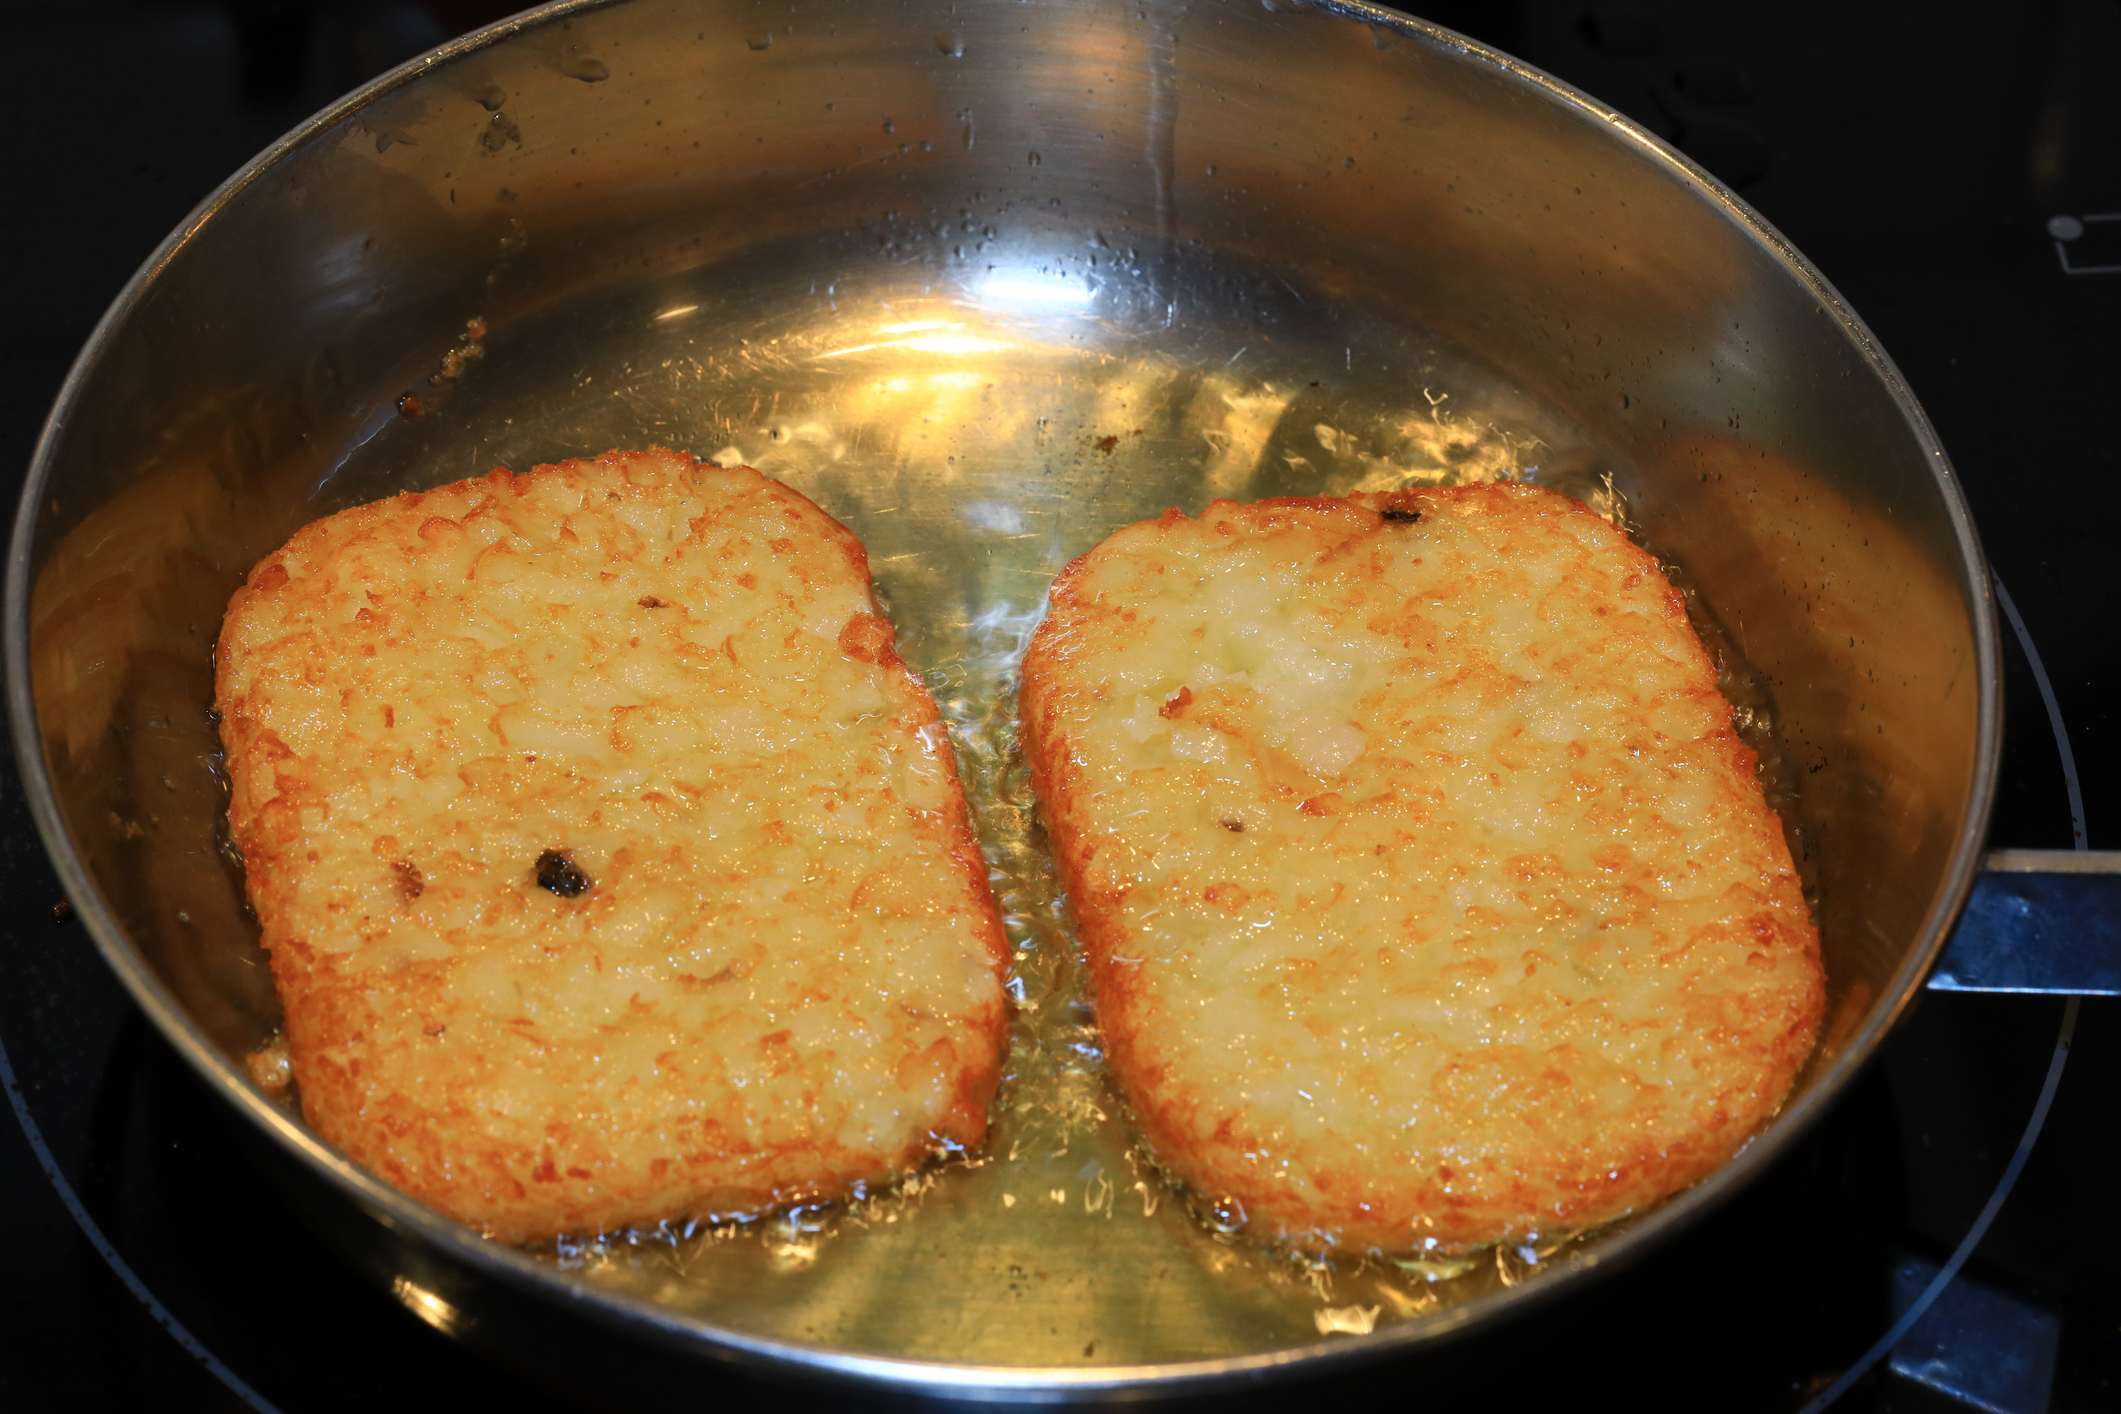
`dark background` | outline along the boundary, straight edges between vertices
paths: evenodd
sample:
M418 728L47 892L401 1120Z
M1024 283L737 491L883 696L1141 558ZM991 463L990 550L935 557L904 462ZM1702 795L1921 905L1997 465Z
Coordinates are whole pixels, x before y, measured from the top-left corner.
M1735 186L1835 282L1898 362L1953 453L1997 574L2025 613L2073 738L2093 847L2121 847L2115 591L2121 460L2110 425L2121 408L2121 274L2070 276L2062 262L2121 264L2121 221L2058 248L2050 218L2121 211L2121 0L1718 3L1449 0L1425 16L1519 55L1622 110ZM2062 1004L2050 999L1932 995L1819 1134L1713 1221L1556 1319L1527 1322L1435 1357L1301 1393L1303 1399L1541 1403L1607 1394L1637 1407L1793 1409L1861 1353L1891 1320L1884 1272L1906 1255L1942 1261L2000 1174L2045 1072ZM79 930L50 921L58 893L8 774L0 804L0 1026L32 1109L91 1212L170 1312L267 1398L287 1411L498 1402L539 1409L549 1397L468 1357L341 1265L261 1188L205 1094L135 1015ZM392 65L510 8L504 4L85 2L8 6L10 218L0 404L0 471L11 494L75 349L146 254L220 181L312 110ZM12 1119L0 1115L0 1406L11 1410L244 1407L156 1318L80 1233ZM2047 1133L1969 1274L2063 1323L2055 1411L2121 1409L2121 1223L2109 1134L2121 1109L2116 1003L2091 1001ZM2011 730L1993 845L2067 847L2072 837L2056 750L2024 659L2012 651ZM1844 1403L1850 1410L1948 1408L1909 1382L1877 1375ZM700 1402L762 1398L702 1375ZM308 1274L291 1287L274 1278L280 1262Z

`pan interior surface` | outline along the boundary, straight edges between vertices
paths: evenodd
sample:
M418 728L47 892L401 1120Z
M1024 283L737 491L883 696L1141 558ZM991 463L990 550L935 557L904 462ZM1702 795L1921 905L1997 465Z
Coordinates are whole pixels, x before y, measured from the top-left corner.
M266 158L149 271L84 358L31 478L10 609L11 667L28 670L47 829L102 945L179 1046L231 1087L278 1012L226 839L208 654L228 595L254 560L316 516L401 490L651 442L757 468L803 491L862 537L912 663L949 719L1016 957L1013 1052L990 1146L849 1208L554 1244L540 1259L691 1328L917 1361L1071 1369L1231 1359L1389 1330L1441 1329L1609 1258L1757 1169L1868 1052L1936 949L1980 825L1994 711L1972 541L1921 417L1828 297L1713 192L1636 138L1525 75L1381 14L1131 4L711 6L644 3L553 10L388 81ZM1117 527L1177 505L1520 476L1576 494L1628 522L1700 590L1758 698L1753 728L1792 769L1783 805L1813 883L1830 984L1821 1048L1784 1113L1732 1166L1641 1223L1581 1239L1559 1232L1464 1263L1322 1262L1264 1254L1196 1219L1129 1144L1013 741L1013 667L1055 572Z

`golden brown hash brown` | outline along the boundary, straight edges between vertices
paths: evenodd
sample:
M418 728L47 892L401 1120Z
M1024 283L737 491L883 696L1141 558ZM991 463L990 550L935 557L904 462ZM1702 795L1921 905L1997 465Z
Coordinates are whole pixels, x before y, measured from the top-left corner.
M1812 1045L1824 998L1817 940L1784 839L1683 605L1651 557L1578 503L1528 485L1500 484L1210 507L1124 528L1064 571L1025 661L1021 710L1035 779L1090 960L1108 1052L1154 1154L1204 1198L1240 1205L1256 1235L1356 1248L1460 1250L1497 1239L1598 1224L1652 1204L1724 1162L1780 1103Z
M405 1192L497 1237L523 1239L828 1197L914 1166L934 1143L980 1143L1004 1038L1004 944L937 709L896 653L857 539L797 492L761 476L654 449L492 475L347 510L309 525L255 567L230 604L217 653L217 699L233 788L230 819L273 966L305 1116L326 1138Z

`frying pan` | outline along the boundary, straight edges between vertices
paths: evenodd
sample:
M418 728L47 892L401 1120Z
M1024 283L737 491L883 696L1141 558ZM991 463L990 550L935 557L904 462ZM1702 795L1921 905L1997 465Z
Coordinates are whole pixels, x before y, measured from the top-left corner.
M593 1342L936 1394L1061 1398L1206 1388L1383 1357L1581 1290L1747 1183L1843 1090L1920 986L1973 882L1994 787L2001 709L1995 616L1973 527L1942 447L1888 359L1816 271L1714 180L1610 111L1523 65L1431 26L1363 4L1058 0L981 4L639 0L555 5L436 50L322 113L233 177L149 259L82 352L40 443L10 548L6 632L10 712L30 803L87 930L151 1019L240 1118L265 1170L414 1312L511 1360L551 1368ZM484 1241L360 1171L249 1080L243 1060L277 1025L277 1008L225 835L208 660L226 597L251 564L308 519L398 490L646 442L755 466L803 490L863 537L904 641L950 720L1019 960L1011 1071L990 1149L856 1207L516 1249ZM1463 1270L1277 1260L1197 1221L1129 1147L1009 738L1009 667L1058 567L1116 527L1173 505L1498 476L1556 485L1622 521L1689 586L1807 875L1830 980L1820 1046L1781 1113L1723 1170L1632 1222L1487 1253Z

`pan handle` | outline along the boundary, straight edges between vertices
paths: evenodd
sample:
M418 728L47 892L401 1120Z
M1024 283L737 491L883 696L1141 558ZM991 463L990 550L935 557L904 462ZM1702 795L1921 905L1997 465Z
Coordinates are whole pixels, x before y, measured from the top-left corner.
M1989 852L1958 924L1926 984L1930 990L2091 995L2121 995L2121 852L2054 850L1999 850Z

